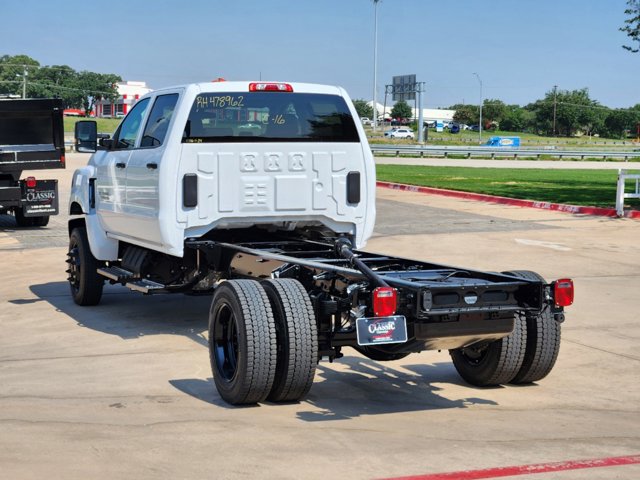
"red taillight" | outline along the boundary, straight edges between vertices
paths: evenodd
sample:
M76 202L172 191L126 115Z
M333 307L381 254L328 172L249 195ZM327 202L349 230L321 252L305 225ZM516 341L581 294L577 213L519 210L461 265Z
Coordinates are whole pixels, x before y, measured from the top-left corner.
M66 160L64 155L62 155L61 154L60 159L61 164L63 164L64 165Z
M574 299L574 285L572 279L560 279L554 282L554 297L556 306L564 307L568 306L572 304Z
M395 315L397 304L397 294L396 289L389 287L377 287L373 292L373 309L375 317L385 317Z
M291 85L286 83L259 83L249 83L249 91L252 92L270 91L277 92L293 92L293 89Z
M28 176L25 181L27 188L35 188L36 186L36 178L32 176Z

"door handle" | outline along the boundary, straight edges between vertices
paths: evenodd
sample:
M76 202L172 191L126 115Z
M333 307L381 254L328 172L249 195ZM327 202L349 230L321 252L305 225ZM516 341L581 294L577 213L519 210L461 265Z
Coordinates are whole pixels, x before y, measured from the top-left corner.
M115 164L116 168L118 168L122 169L126 167L126 163L123 162L119 162Z
M149 163L147 163L146 166L149 170L150 169L154 170L158 168L158 167L157 163L153 162Z

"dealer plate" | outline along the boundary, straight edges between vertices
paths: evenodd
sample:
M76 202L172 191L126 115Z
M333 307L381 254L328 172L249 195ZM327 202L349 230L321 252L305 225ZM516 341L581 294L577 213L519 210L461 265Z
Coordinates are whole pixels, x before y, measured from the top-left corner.
M407 341L407 335L406 320L405 316L396 316L369 318L359 318L356 320L357 338L358 344L362 346L371 345L399 343L403 343Z

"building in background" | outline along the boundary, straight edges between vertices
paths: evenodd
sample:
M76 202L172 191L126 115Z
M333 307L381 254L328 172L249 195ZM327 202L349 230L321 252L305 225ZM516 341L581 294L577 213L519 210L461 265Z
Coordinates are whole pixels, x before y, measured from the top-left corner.
M453 122L453 118L455 114L455 110L441 109L423 108L423 115L424 121L429 123L441 121L440 122L448 123ZM393 108L393 105L386 105L386 110L383 104L377 103L378 120L383 122L383 118L391 120L391 112ZM418 110L412 107L412 112L414 120L418 118ZM373 105L372 101L367 104ZM384 109L384 115L382 114Z
M95 109L95 115L98 117L118 117L125 116L131 108L138 100L142 96L153 89L147 87L146 82L138 81L128 81L124 82L119 82L117 85L119 96L115 103L108 100L103 100L96 102Z

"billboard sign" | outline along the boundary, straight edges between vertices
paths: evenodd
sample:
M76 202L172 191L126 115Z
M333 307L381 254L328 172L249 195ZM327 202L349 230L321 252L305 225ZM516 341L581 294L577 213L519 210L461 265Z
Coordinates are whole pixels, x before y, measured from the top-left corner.
M415 94L417 89L416 80L416 75L414 74L406 75L394 76L392 86L393 101L403 101L415 100Z

